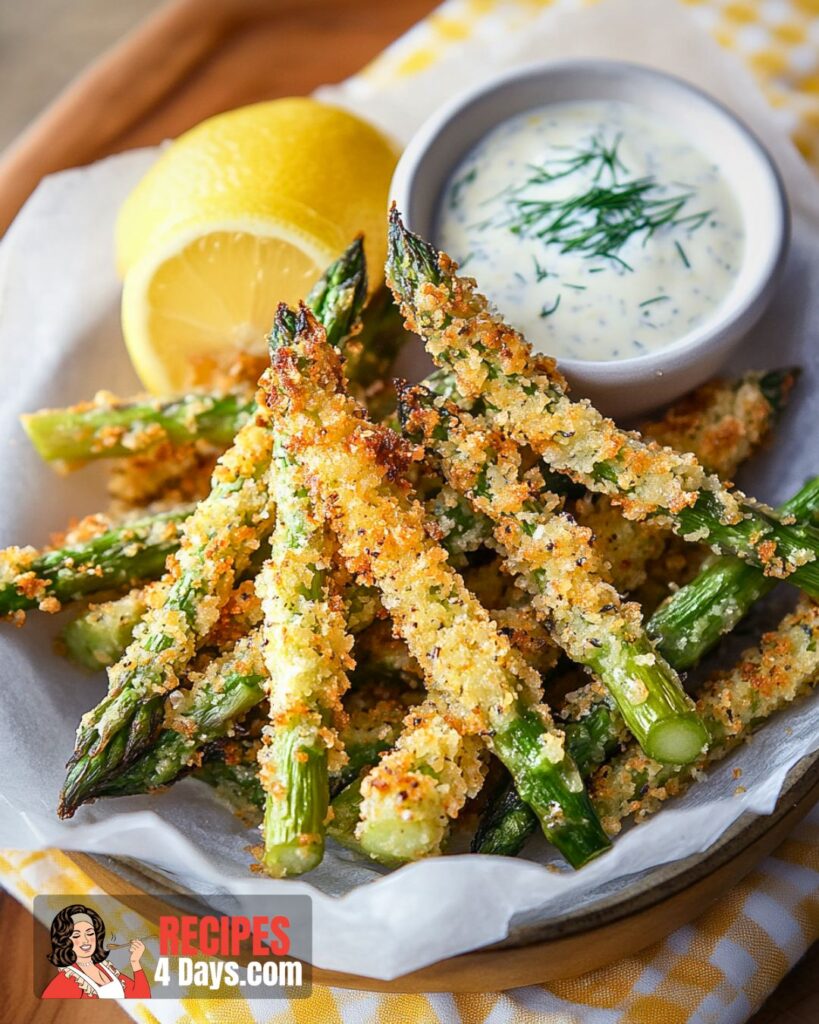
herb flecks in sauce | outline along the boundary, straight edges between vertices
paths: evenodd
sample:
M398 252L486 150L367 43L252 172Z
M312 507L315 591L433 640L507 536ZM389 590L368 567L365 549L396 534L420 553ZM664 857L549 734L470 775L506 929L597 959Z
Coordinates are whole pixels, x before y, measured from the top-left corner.
M511 321L529 335L538 348L553 355L586 359L624 358L665 347L696 328L716 310L731 289L742 261L743 233L736 201L718 170L688 140L669 129L662 121L630 104L603 101L552 105L513 118L491 131L460 164L446 190L439 215L438 242L456 258L470 253L470 272Z

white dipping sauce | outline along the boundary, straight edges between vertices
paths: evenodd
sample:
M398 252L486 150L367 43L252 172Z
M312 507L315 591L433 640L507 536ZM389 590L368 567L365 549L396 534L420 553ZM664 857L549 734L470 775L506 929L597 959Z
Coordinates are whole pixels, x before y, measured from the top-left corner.
M616 360L638 356L674 344L713 315L730 291L743 261L744 235L738 204L719 170L687 139L641 108L618 100L553 104L515 116L492 129L458 165L444 190L437 221L437 244L462 265L513 325L525 334L539 352L582 360Z

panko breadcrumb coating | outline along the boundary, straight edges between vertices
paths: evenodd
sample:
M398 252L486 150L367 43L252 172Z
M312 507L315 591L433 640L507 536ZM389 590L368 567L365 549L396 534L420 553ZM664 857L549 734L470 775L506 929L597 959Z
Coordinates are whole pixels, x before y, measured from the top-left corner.
M494 546L504 558L504 568L531 595L533 610L548 627L554 640L573 660L590 668L607 686L633 732L647 751L671 761L688 761L698 756L707 737L673 670L654 649L642 627L639 606L622 602L616 590L606 582L588 531L562 510L560 500L547 489L537 466L522 474L521 450L511 438L487 426L483 418L465 412L420 386L400 389L402 421L410 437L422 439L430 452L437 454L448 482L494 523Z
M390 214L388 278L406 318L407 327L421 334L436 364L452 372L461 401L470 407L475 402L494 427L541 455L549 465L594 492L609 494L627 518L639 520L650 516L692 542L705 540L764 568L767 576L789 577L805 591L819 596L819 533L807 526L781 524L768 510L725 486L715 474L708 474L692 455L679 453L619 428L586 401L573 401L567 396L565 382L551 359L534 355L529 344L494 312L471 278L457 277L454 261L405 229L394 207Z
M711 740L710 751L695 763L681 768L661 764L646 757L634 744L597 771L592 782L593 797L606 827L611 834L618 832L624 819L633 816L639 821L658 810L664 801L683 792L706 771L709 765L723 758L751 735L756 726L809 691L819 678L819 604L803 597L796 608L784 618L776 629L765 634L758 647L747 650L733 669L718 673L707 683L697 699L697 708L707 726Z
M730 480L738 468L766 438L781 406L786 400L794 381L794 373L785 370L781 375L750 373L735 381L711 380L668 409L660 420L641 424L640 431L644 437L681 452L691 452L708 472L716 473L724 480ZM678 583L693 572L702 559L702 554L693 546L679 542L674 548L675 560L690 552L692 566L666 564L667 547L673 538L669 531L650 521L636 522L625 519L608 495L588 494L576 502L574 513L580 523L593 531L599 559L608 565L610 581L620 593L632 593L646 582L652 561L663 558L657 574ZM776 401L771 398L770 382L776 376Z
M346 393L338 357L327 344L315 321L303 307L298 315L293 346L274 351L270 403L275 423L286 421L294 440L290 450L309 472L316 501L330 519L348 568L361 580L377 584L384 605L423 670L433 696L443 702L457 734L489 736L496 749L496 737L512 728L521 714L521 700L528 706L537 701L538 677L515 652L447 562L445 550L427 534L424 508L408 495L403 474L416 455L395 433L367 421L363 408ZM584 788L575 767L567 761L560 732L554 728L547 708L538 707L542 762L565 777L568 791L581 797ZM383 837L383 822L369 831L365 816L360 832L363 843ZM367 814L372 815L376 792L368 788ZM391 791L378 788L378 800L391 803ZM435 769L420 762L412 770L422 775ZM418 820L418 839L425 842L425 821ZM563 813L555 824L565 828ZM440 730L442 744L450 734ZM410 823L401 818L402 831Z

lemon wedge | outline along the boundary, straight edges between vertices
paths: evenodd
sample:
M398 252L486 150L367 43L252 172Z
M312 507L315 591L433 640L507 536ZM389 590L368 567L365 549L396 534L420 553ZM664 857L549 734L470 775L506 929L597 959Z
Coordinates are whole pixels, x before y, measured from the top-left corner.
M364 233L371 288L380 284L386 249L386 212L389 184L397 155L391 143L369 124L341 110L309 99L287 99L258 104L213 117L171 143L124 203L117 222L117 262L123 276L122 331L132 362L145 388L155 393L179 392L213 383L243 356L263 356L264 340L279 301L293 303L304 297L323 270L358 233Z

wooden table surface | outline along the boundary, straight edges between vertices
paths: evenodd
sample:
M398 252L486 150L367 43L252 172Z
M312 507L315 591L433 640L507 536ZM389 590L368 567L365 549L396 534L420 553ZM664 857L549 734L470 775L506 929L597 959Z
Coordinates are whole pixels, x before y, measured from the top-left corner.
M28 0L24 3L4 5L0 26L0 147L6 146L82 69L142 19L161 6L159 0L130 0L125 4L102 0ZM435 5L431 0L405 0L399 5L376 0L267 0L272 13L271 31L258 40L258 47L267 54L264 93L269 96L306 93L322 83L337 81L354 72ZM0 982L3 998L0 1018L19 1024L126 1024L130 1019L119 1007L102 1003L41 1002L33 997L31 975L30 914L5 893L0 896L0 962L3 966ZM751 1024L815 1024L819 1019L819 947L818 943L756 1014ZM160 113L141 128L135 140L145 144L174 131L174 118L184 116L183 106ZM209 5L217 0L200 0Z

